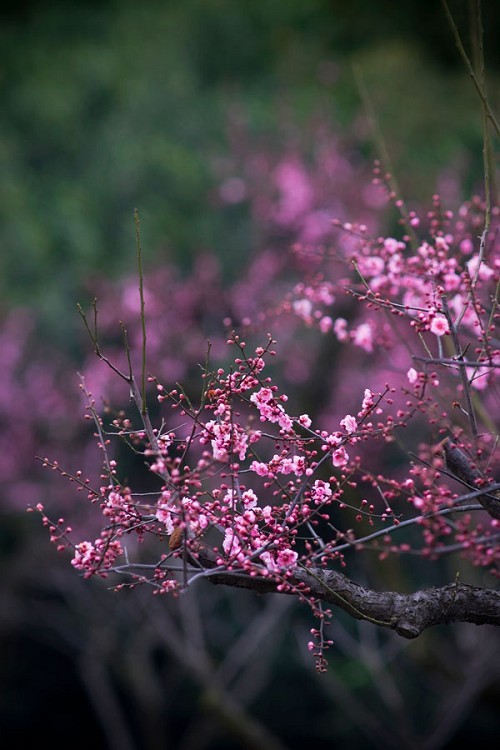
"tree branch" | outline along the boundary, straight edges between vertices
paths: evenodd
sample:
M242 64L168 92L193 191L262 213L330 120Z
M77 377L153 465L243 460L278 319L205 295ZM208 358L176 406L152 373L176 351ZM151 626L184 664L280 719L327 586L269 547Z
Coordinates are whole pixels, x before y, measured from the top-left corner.
M423 589L412 594L401 594L394 592L379 592L364 588L337 571L318 568L298 570L289 581L291 588L285 593L296 594L295 586L307 586L308 595L341 608L354 618L369 621L394 630L403 637L410 639L418 637L424 630L435 625L457 622L468 622L478 625L485 624L500 625L500 591L457 582L438 588ZM229 573L215 573L210 578L212 583L244 588L260 593L276 592L278 584L273 580Z

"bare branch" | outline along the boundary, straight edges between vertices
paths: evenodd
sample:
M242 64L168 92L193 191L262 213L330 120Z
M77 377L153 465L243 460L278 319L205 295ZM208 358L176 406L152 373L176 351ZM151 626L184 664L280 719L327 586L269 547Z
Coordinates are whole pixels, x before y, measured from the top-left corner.
M313 568L298 570L288 582L293 586L307 586L308 596L315 597L340 608L356 619L369 621L394 630L403 637L410 639L416 638L427 628L440 624L450 624L456 622L468 622L478 625L487 624L500 625L500 591L456 582L439 588L424 589L411 594L402 594L394 592L378 592L363 587L336 571ZM210 580L215 583L250 589L260 593L275 592L277 584L273 580L224 573L215 575ZM296 594L296 590L291 588L287 593Z

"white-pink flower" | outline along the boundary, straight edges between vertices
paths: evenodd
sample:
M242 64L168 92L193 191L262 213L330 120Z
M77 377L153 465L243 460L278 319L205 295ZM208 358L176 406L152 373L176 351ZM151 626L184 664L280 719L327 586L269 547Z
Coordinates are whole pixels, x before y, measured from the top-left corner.
M254 508L258 503L258 499L256 495L250 488L242 493L242 501L245 508L248 509Z
M159 501L156 513L156 517L159 522L164 524L166 529L167 534L172 534L175 527L172 512L178 512L175 506L169 504L164 502Z
M471 277L475 278L476 274L480 280L486 281L490 279L494 274L494 270L488 266L485 262L480 259L479 255L476 255L467 262L467 268Z
M347 433L351 434L356 431L358 426L357 421L352 415L347 414L340 422L340 425L345 429Z
M307 299L301 299L293 302L293 309L296 315L301 318L306 322L310 322L313 308L311 301Z
M414 385L417 382L418 378L418 373L415 368L410 368L407 372L407 378L410 384Z
M323 333L327 333L332 329L333 325L333 321L331 317L326 315L320 319L319 324L320 331Z
M349 337L347 329L347 320L340 317L335 320L334 324L333 329L338 341L343 342L347 341Z
M76 569L83 569L92 562L96 552L94 545L87 541L83 541L75 546L75 553L71 563Z
M332 462L334 466L338 468L343 467L348 463L349 457L347 452L343 446L336 448L332 453Z
M288 569L294 567L298 558L298 553L293 550L289 549L279 550L277 557L277 563L280 568L284 568Z
M432 320L430 324L430 331L434 334L438 336L442 336L449 333L450 331L448 322L445 316L441 314L437 314Z
M233 529L230 528L225 530L225 535L224 539L222 543L223 548L226 555L231 556L237 555L241 550L241 544Z
M370 389L366 388L364 391L364 395L362 403L362 412L366 411L373 406L374 402L374 395Z
M269 475L271 471L268 464L262 462L254 461L250 464L249 469L254 472L259 476L264 477Z
M313 484L311 491L311 496L314 500L315 504L319 505L325 502L329 501L333 493L331 488L329 484L322 480L316 480Z
M373 352L373 333L370 323L361 323L353 332L353 340L355 345L360 347L369 353Z
M273 552L263 552L260 556L264 562L269 572L274 573L284 569L289 569L295 567L298 556L296 552L288 548L280 551L275 555Z

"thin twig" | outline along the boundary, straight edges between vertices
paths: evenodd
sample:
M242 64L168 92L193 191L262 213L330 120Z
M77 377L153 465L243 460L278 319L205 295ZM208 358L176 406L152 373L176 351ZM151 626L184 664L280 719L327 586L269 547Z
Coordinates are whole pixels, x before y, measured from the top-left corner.
M441 0L443 7L452 31L456 45L465 64L468 72L490 120L497 134L500 135L500 127L481 85L476 76L469 58L464 48L457 28L448 6L445 0Z
M146 345L147 339L145 315L144 284L142 262L142 251L140 239L140 222L137 208L134 211L134 218L136 233L137 259L139 275L139 286L141 313L142 339L141 385L142 399L141 413L144 417L147 411L146 390Z

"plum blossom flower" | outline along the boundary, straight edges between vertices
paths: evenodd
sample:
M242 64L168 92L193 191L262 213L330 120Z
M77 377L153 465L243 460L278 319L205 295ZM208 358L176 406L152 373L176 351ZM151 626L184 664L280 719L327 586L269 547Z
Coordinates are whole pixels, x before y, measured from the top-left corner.
M488 385L488 376L491 370L486 366L475 368L466 368L466 371L471 384L476 390L485 390Z
M473 242L468 238L466 238L461 241L459 245L460 249L463 254L469 254L473 252L474 248Z
M157 520L165 525L167 534L172 534L175 527L174 521L175 515L178 511L174 505L169 502L170 498L170 492L164 492L162 498L158 501L156 515Z
M316 480L313 484L311 491L311 495L314 500L315 504L321 504L327 501L332 497L333 493L331 488L329 484L322 480Z
M361 414L367 411L373 406L374 402L374 393L368 388L364 390L364 395L361 410Z
M242 551L241 543L237 536L232 528L225 529L225 534L224 539L222 543L223 548L226 555L237 556Z
M418 373L416 369L412 367L407 372L407 378L410 384L413 385L417 382L418 378Z
M467 262L467 268L471 277L475 278L476 274L480 280L485 281L489 280L494 274L494 270L485 263L484 261L482 262L478 254Z
M250 488L249 490L245 490L242 494L242 502L246 510L247 509L251 509L257 506L258 502L257 495Z
M260 417L261 421L268 421L272 423L277 422L282 429L287 432L291 430L293 426L292 420L286 413L282 405L277 403L270 388L264 387L250 396L250 401L256 405L260 413Z
M288 569L294 567L298 558L298 554L296 551L289 549L279 550L277 557L277 563L280 568L286 568Z
M91 542L83 541L75 546L75 553L71 563L76 569L85 570L92 562L95 557L96 551L94 546Z
M319 324L320 331L325 334L326 333L327 333L332 329L333 325L333 321L331 317L326 315L320 319Z
M264 477L268 476L271 472L270 467L264 462L253 461L248 468L259 476Z
M365 256L360 257L357 264L360 271L365 277L372 277L377 276L383 273L385 266L383 258L376 256Z
M333 466L339 468L343 467L347 464L349 460L349 456L346 450L343 446L336 448L332 453L332 460Z
M441 314L437 314L432 320L430 324L430 331L437 336L442 336L449 333L450 331L448 322L445 316Z
M347 320L339 316L335 321L333 327L334 332L339 342L343 342L347 341L349 337L347 330Z
M288 474L293 473L297 476L301 476L307 472L307 461L305 457L296 455L292 456L281 456L276 453L268 464L263 462L253 461L250 465L249 469L260 476L274 476L279 473L284 474Z
M239 425L228 422L220 422L213 420L206 423L202 436L201 441L206 443L210 438L213 454L215 460L224 461L228 460L230 452L236 453L241 461L245 460L248 443L248 437Z
M275 573L285 569L289 569L295 567L298 556L297 552L288 548L281 550L276 554L271 552L263 552L260 556L270 573Z
M313 307L311 301L307 299L301 299L293 301L293 309L296 315L301 318L307 323L311 322L312 318L312 311Z
M340 422L340 425L345 429L347 433L351 434L356 431L358 426L357 421L352 415L347 414Z
M373 352L373 333L371 325L368 323L361 323L353 332L353 340L355 345L363 349L369 353Z

